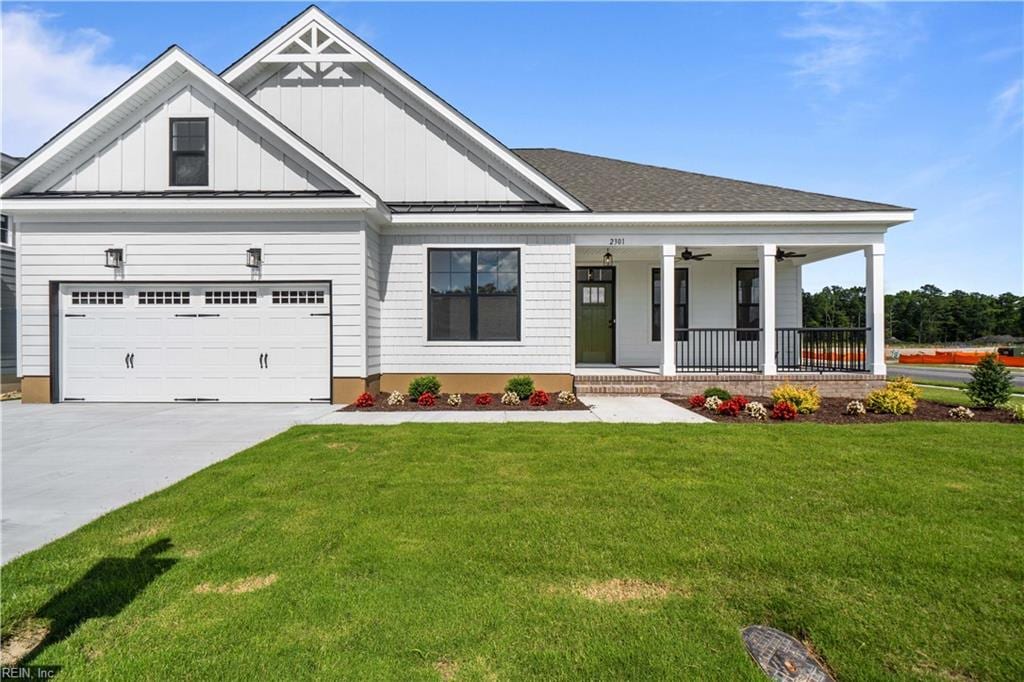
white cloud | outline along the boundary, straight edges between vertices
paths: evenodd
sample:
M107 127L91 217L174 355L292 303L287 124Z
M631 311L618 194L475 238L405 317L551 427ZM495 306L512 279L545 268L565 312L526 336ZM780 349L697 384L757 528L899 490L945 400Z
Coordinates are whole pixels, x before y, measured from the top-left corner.
M23 155L31 152L131 76L136 69L128 65L103 60L102 55L111 43L110 38L94 29L63 31L51 25L54 14L19 9L2 12L2 49L2 150L8 154Z
M1024 127L1024 79L1018 79L1010 84L996 95L992 102L995 124L998 129L1012 132Z

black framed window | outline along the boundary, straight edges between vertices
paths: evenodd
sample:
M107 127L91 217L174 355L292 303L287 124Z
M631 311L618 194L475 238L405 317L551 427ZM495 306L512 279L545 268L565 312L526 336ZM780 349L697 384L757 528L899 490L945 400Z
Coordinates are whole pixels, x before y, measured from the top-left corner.
M736 303L737 307L736 318L736 326L738 330L751 329L756 331L737 331L737 340L742 341L757 340L759 335L757 330L760 326L759 303L760 290L759 274L759 268L737 268L736 274L737 294Z
M676 329L688 328L688 268L676 268L675 273L675 310L674 325ZM661 342L661 269L655 267L652 271L652 341ZM680 332L675 340L685 340Z
M428 340L517 341L520 337L520 253L518 249L428 249L429 302L428 307Z
M208 186L209 170L208 139L208 119L170 119L170 186Z
M0 243L7 245L11 245L11 236L9 219L7 215L0 215Z

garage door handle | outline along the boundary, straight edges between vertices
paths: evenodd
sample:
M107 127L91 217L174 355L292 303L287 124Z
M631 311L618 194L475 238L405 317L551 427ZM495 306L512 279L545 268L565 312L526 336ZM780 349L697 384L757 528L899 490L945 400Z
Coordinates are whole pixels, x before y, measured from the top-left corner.
M130 368L134 369L134 353L131 353L129 357L130 364Z
M130 357L130 353L126 353L124 360L125 362L126 368L130 368L129 359Z
M264 356L266 354L261 353L259 356L259 364L260 368L263 368L264 364L263 366Z

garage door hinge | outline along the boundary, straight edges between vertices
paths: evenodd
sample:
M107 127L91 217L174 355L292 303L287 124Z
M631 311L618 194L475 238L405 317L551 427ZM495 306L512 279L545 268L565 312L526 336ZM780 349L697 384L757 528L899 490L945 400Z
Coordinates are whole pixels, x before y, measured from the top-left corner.
M175 398L174 401L177 402L217 402L220 400L216 398L192 397L188 397L184 398Z

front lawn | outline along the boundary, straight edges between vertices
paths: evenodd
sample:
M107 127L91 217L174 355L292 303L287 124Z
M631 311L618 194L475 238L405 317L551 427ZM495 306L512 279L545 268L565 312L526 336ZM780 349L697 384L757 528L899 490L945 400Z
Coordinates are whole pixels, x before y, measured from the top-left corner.
M2 632L28 638L41 627L52 631L31 663L63 666L60 679L709 679L762 679L742 648L739 629L751 623L770 624L808 640L841 679L1021 679L1024 673L1020 634L1024 629L1024 443L1017 425L908 423L887 425L566 425L532 424L295 428L3 567Z

